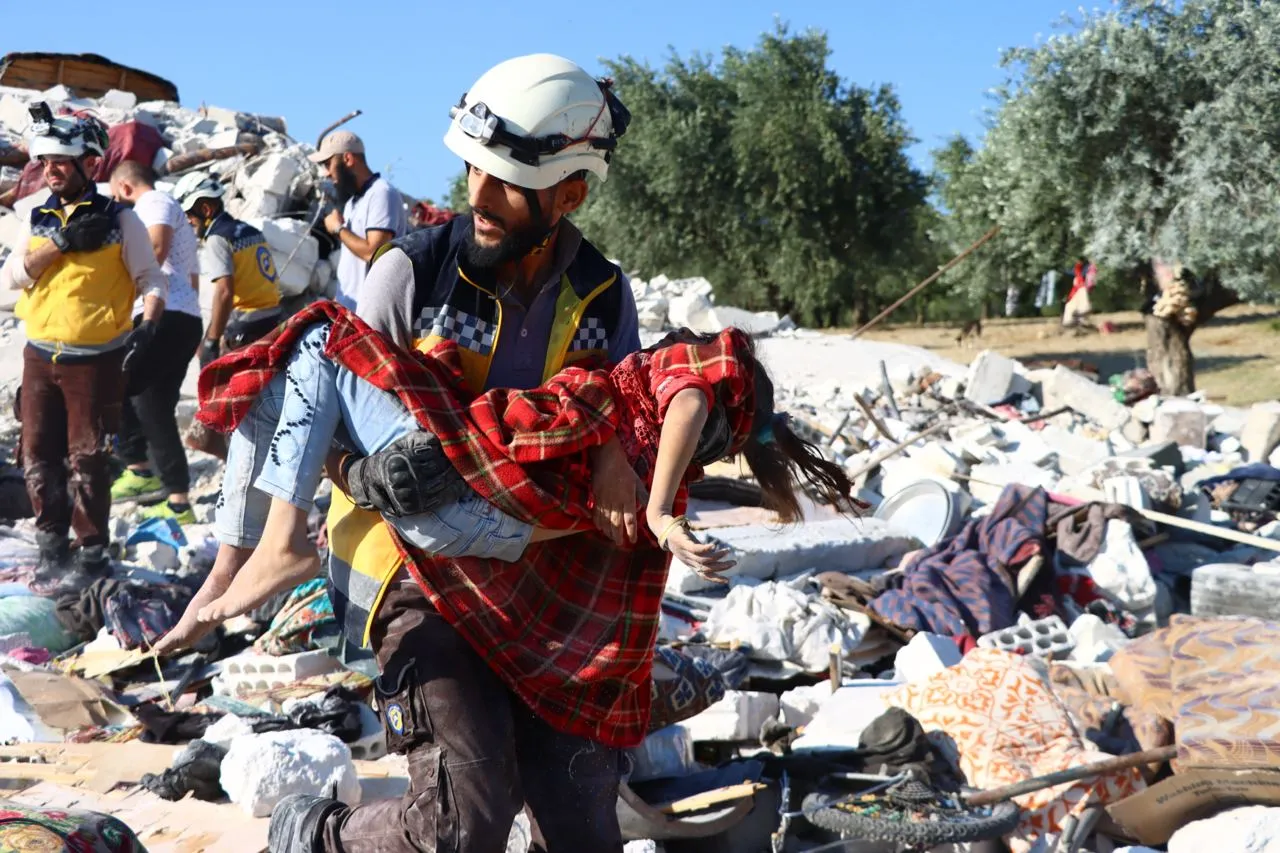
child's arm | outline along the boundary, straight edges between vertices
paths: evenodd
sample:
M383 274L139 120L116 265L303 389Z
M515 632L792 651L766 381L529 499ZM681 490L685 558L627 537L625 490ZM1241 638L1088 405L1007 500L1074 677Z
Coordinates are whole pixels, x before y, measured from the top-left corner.
M700 543L692 537L686 522L679 521L672 514L676 494L695 452L699 436L708 419L709 405L705 392L696 388L687 388L676 393L669 403L661 428L654 477L646 515L649 526L664 547L699 574L722 571L732 566L733 562L727 560L728 550L709 543Z

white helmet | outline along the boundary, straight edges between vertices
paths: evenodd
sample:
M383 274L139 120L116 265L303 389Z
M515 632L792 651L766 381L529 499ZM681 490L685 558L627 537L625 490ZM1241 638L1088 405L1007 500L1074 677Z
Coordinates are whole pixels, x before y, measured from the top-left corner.
M99 120L90 116L66 116L55 118L45 102L39 102L29 107L32 118L28 148L29 158L34 161L43 156L56 156L79 157L89 154L104 156L109 143L107 131Z
M503 181L525 189L538 190L550 187L577 172L587 170L606 180L609 162L618 137L625 132L631 115L611 91L611 81L597 81L571 61L551 54L537 54L506 60L483 74L450 112L452 120L443 142L466 162Z
M196 202L202 199L214 199L223 197L225 189L215 178L202 172L195 171L184 174L177 182L172 190L172 194L178 201L184 212L190 212Z

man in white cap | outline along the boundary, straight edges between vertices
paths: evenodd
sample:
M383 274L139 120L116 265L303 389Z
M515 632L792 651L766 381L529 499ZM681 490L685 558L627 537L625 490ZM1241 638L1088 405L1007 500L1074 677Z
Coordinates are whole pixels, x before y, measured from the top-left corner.
M283 799L273 812L269 842L271 853L395 853L419 850L502 853L515 815L527 804L540 851L622 853L616 809L623 749L644 737L642 721L626 709L647 705L657 612L639 630L632 574L624 569L587 572L572 594L599 601L591 590L623 590L624 608L565 606L566 560L594 566L590 555L613 552L635 536L637 501L644 489L616 439L591 451L596 524L608 537L586 534L541 553L534 566L471 558L461 572L479 571L473 587L481 597L492 590L482 575L526 571L528 598L497 595L461 619L455 602L411 575L375 509L398 515L430 510L448 465L434 436L417 432L379 454L332 465L335 487L329 517L331 595L348 640L373 648L380 674L375 684L390 751L407 754L410 788L405 797L364 803L354 809L326 798L296 795ZM613 150L631 118L609 86L562 57L542 54L509 59L485 73L454 108L444 143L466 163L471 214L395 239L375 254L358 298L357 315L402 346L427 351L443 340L456 342L465 383L475 393L494 388L533 388L569 363L619 360L640 347L636 306L627 277L583 236L568 218L588 197L588 174L605 180ZM596 664L615 653L635 663L636 681L604 687ZM472 535L525 542L529 533L502 529L478 513ZM533 619L563 634L550 648L528 639L517 629ZM480 624L520 635L494 648L476 632ZM544 670L543 686L531 693L523 674L530 667ZM630 626L624 642L597 647L620 626ZM584 685L599 701L576 699ZM630 721L623 732L618 711Z
M324 168L345 202L342 212L334 210L324 220L325 229L341 243L337 271L338 285L336 301L350 309L355 309L368 264L379 247L396 237L402 236L408 231L407 214L402 197L379 173L371 171L366 160L364 144L356 134L340 130L328 135L310 159Z

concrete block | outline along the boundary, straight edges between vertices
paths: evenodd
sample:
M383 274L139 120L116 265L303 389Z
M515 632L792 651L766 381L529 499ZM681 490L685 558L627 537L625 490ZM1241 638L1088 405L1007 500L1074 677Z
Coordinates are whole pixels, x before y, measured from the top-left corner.
M41 100L62 102L74 100L75 98L74 94L68 86L61 84L52 87L41 93Z
M1133 418L1147 425L1154 423L1160 400L1158 396L1153 395L1136 402L1130 408Z
M118 110L127 111L133 110L138 104L136 93L112 89L97 99L102 107Z
M910 452L910 458L919 465L945 478L954 478L957 474L966 474L970 466L961 458L962 452L958 450L954 452L941 442L932 442L919 447L912 448Z
M385 731L381 719L377 713L367 705L361 703L359 710L362 728L360 737L355 741L347 745L351 752L353 760L377 760L387 755Z
M1184 470L1184 463L1178 445L1172 441L1164 441L1145 444L1134 449L1116 453L1117 457L1125 459L1149 459L1154 467L1166 467L1172 469L1176 477L1181 475Z
M784 692L779 696L781 718L786 725L795 728L808 725L819 711L826 700L833 695L828 681L815 684L800 686Z
M686 327L701 332L721 331L716 325L713 306L706 295L696 292L686 292L670 297L668 308L669 322L673 328Z
M1103 483L1103 492L1108 502L1115 503L1139 509L1151 509L1151 501L1144 488L1141 479L1135 476L1122 475L1108 478Z
M1029 621L1014 627L992 632L979 637L977 641L979 647L996 649L1014 653L1049 658L1064 658L1075 648L1075 640L1059 617L1053 616L1044 619Z
M231 800L250 816L260 818L268 817L276 804L291 793L330 797L336 789L336 798L351 806L360 802L361 788L350 749L335 736L307 729L242 736L233 741L221 765L220 784Z
M992 504L996 502L1006 485L1013 483L1052 489L1057 485L1059 479L1057 475L1038 466L1019 462L1011 462L1004 464L981 464L974 466L970 474L969 489L974 498L985 504Z
M146 541L135 544L135 558L137 562L151 569L162 572L172 571L180 568L179 551L170 544L154 541Z
M778 716L780 706L777 694L747 691L726 691L725 696L702 712L684 721L681 725L685 727L694 742L752 742L758 739L761 728L765 721Z
M218 131L220 127L217 121L207 118L196 116L181 128L187 136L207 137ZM204 147L204 142L202 138L199 147Z
M936 673L960 662L962 658L959 648L952 639L926 632L920 632L915 635L908 644L899 650L895 657L894 665L898 678L909 683L921 681Z
M1132 641L1114 624L1105 623L1094 614L1086 613L1076 618L1069 630L1076 644L1070 655L1071 660L1083 663L1105 663L1113 654Z
M256 186L246 186L241 192L239 197L231 200L228 204L228 208L235 217L245 221L266 219L274 216L284 210L286 200L284 196L266 191Z
M1043 385L1045 410L1067 406L1092 420L1104 429L1121 429L1130 418L1129 409L1115 400L1110 389L1091 380L1087 377L1058 364Z
M1280 443L1280 401L1269 401L1256 404L1249 409L1240 438L1249 462L1260 462L1267 459Z
M637 310L641 329L653 332L660 332L667 328L668 310L669 301L665 297L658 295L646 297L637 303Z
M1155 419L1151 428L1151 439L1157 442L1172 441L1180 446L1204 449L1207 443L1208 419L1202 408L1192 401L1180 399L1173 399L1162 402L1157 409Z
M1066 475L1076 475L1092 467L1111 454L1105 442L1094 440L1078 433L1050 424L1037 436L1054 451L1059 470Z
M25 134L31 122L27 102L10 94L0 95L0 126L10 133L21 136Z
M287 196L291 183L302 168L296 159L280 154L270 154L263 159L258 167L248 179L249 184L266 192L281 196Z
M214 680L214 693L240 699L251 691L287 686L310 677L336 671L341 668L340 662L323 651L311 651L281 656L273 656L247 651L223 661L221 674Z
M203 112L206 118L223 127L238 128L240 124L240 113L234 110L213 106L207 106L203 108Z
M883 695L902 687L902 682L876 679L848 680L825 701L801 737L792 744L793 753L837 751L857 748L864 729L885 711L886 707L882 700Z
M1219 812L1211 817L1189 822L1176 831L1168 842L1168 853L1204 853L1211 850L1265 853L1280 849L1280 808L1260 805L1248 805Z
M1027 393L1030 389L1030 382L1019 373L1019 365L1014 360L990 350L982 351L971 365L967 376L964 397L970 401L984 405L990 405L999 403L1015 393Z
M714 538L731 548L737 565L723 573L723 577L744 577L765 580L792 575L805 570L853 572L881 567L917 547L912 538L892 530L882 520L871 518L851 519L843 518L817 520L781 530L772 525L748 525L714 530ZM677 560L673 560L673 570L677 565L684 569L680 592L694 592L711 588L712 584L701 580Z

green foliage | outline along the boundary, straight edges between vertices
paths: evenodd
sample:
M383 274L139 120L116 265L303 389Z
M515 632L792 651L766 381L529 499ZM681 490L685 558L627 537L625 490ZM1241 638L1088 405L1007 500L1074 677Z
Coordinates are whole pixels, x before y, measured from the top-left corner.
M465 169L457 175L451 184L449 192L445 199L445 203L448 209L459 212L469 210L468 198L467 177Z
M705 276L715 284L718 299L748 308L786 311L802 323L834 325L848 320L852 311L864 316L890 291L900 293L909 271L936 263L923 223L927 220L927 179L910 165L904 151L912 141L891 88L865 89L845 83L828 66L830 51L824 33L792 34L781 24L749 51L726 47L717 64L710 56L672 57L660 71L626 56L608 64L620 95L636 118L611 165L609 182L597 186L575 219L595 243L644 275Z
M948 242L954 247L993 222L1002 225L1001 235L982 261L957 272L951 283L971 292L992 280L991 264L1027 281L1049 267L1064 268L1079 254L1088 254L1114 281L1132 285L1135 269L1155 256L1178 260L1202 274L1213 273L1248 297L1266 296L1277 274L1280 205L1280 3L1233 0L1118 0L1109 10L1063 21L1060 31L1036 47L1010 50L1003 61L1009 75L978 153L956 141L938 156L940 196L948 211Z

